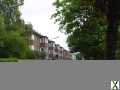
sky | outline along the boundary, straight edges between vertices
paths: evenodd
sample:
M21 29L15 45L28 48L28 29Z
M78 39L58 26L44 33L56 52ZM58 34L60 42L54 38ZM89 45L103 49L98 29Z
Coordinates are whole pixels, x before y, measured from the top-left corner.
M48 36L49 39L54 41L61 46L68 50L67 44L66 41L67 36L63 33L62 33L59 31L58 30L59 27L58 24L54 24L54 20L52 18L52 20L50 19L52 14L55 12L55 8L52 4L54 0L24 0L24 5L20 7L20 10L22 14L21 18L22 17L25 21L26 23L30 23L34 26L33 27L35 30L43 35ZM55 38L58 37L60 38Z

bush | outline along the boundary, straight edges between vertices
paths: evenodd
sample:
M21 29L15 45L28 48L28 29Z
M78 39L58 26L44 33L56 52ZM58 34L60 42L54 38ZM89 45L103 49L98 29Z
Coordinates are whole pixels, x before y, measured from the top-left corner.
M45 59L46 57L46 53L44 52L40 52L29 50L28 49L26 59Z
M3 36L0 37L0 58L7 58L11 56L14 57L20 58L24 58L26 56L26 52L27 46L25 41L23 37L21 36L20 36L19 32L11 31L10 32L6 32Z
M18 59L16 58L0 58L0 62L18 62Z

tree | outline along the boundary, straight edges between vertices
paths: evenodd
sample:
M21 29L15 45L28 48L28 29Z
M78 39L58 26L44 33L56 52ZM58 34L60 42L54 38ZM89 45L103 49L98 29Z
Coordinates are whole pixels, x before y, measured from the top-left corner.
M119 16L120 8L119 4L120 2L119 0L110 0L106 1L108 0L102 0L100 3L100 0L96 0L96 5L99 10L100 8L100 10L106 17L108 25L106 35L106 59L116 59L115 55L116 56L117 43L118 37L117 33L118 35L118 30L119 18L120 14Z
M21 0L1 0L0 3L0 12L4 17L5 21L4 22L6 25L6 29L10 30L9 29L9 26L15 22L19 20L20 20L20 12L18 6L14 6L17 5L20 3L23 3L25 1ZM13 6L15 7L12 7ZM7 26L8 26L8 27L7 28Z
M11 8L11 6L17 5L19 2L20 1L21 4L23 1L24 0L1 0L0 3L0 57L4 58L7 57L12 56L18 58L26 58L28 57L29 47L27 42L29 37L30 37L28 32L31 32L33 28L29 24L25 24L24 19L23 21L20 17L21 15L18 7Z
M0 57L3 58L3 57L6 58L13 56L12 57L20 58L24 58L26 54L26 51L27 47L23 37L20 36L19 32L15 32L11 31L12 32L7 33L9 32L5 32L4 36L0 37L1 46L0 49Z
M98 15L99 17L97 20L102 17L104 20L105 24L104 25L108 26L107 27L104 40L105 39L106 39L105 48L105 59L116 59L115 54L115 52L117 48L117 37L118 31L119 17L120 6L119 5L120 1L118 0L55 0L57 1L53 4L56 6L56 13L52 16L55 17L57 22L60 22L60 28L67 30L65 32L70 34L76 30L76 27L80 30L78 27L84 26L84 25L88 19L92 16L94 17L94 13L96 13L97 17ZM95 21L94 23L96 23Z
M102 14L106 16L107 25L106 36L106 49L105 58L107 59L111 59L109 60L113 59L116 59L117 42L118 37L117 33L118 35L118 31L119 17L120 8L119 10L120 6L119 5L120 1L118 0L95 0L93 6L95 6L96 10L100 11ZM89 2L91 1L87 0L85 1Z
M86 59L90 59L92 56L92 59L104 59L104 43L105 43L104 41L105 27L102 23L104 22L102 20L101 22L98 18L97 20L97 17L90 17L88 21L80 28L82 29L78 29L76 30L71 34L69 35L67 40L69 47L71 47L70 49L75 52L77 52L78 51L83 53L86 58Z
M39 59L43 60L46 59L46 53L42 51L43 52L33 51L29 49L29 51L27 53L27 59Z
M54 4L56 7L56 12L53 16L55 19L56 17L56 22L59 22L60 28L60 30L65 30L65 33L68 34L68 38L67 41L69 46L72 51L77 52L82 52L86 58L86 59L90 59L92 57L94 59L103 59L104 57L104 36L106 24L104 21L104 17L100 17L99 14L96 13L94 9L93 11L92 9L89 5L89 7L83 7L85 6L81 4L81 0L69 0L65 1L65 0L59 2L59 0ZM92 10L92 12L90 11Z
M39 58L42 59L46 59L46 52L42 51L38 54L40 55Z

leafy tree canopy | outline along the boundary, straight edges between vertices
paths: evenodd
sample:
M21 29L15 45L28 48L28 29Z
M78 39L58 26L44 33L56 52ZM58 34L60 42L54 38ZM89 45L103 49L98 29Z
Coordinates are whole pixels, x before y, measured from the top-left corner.
M105 57L105 59L115 59L116 49L118 54L119 50L119 47L118 50L117 49L117 34L119 34L119 32L117 32L118 26L119 17L120 11L120 4L119 6L120 1L118 0L56 0L54 3L55 8L56 6L56 11L52 16L54 19L55 17L55 22L58 22L60 27L60 31L64 30L64 31L68 36L68 40L67 38L68 45L72 51L79 51L83 53L88 60L91 56L92 58L93 59L104 59L104 55ZM119 42L118 45L119 46Z
M7 57L9 57L13 56L11 57L22 58L26 58L29 56L27 55L29 50L28 43L29 45L28 38L31 36L29 35L28 35L32 30L33 29L31 25L29 24L25 24L24 20L22 20L20 16L21 16L19 9L19 7L14 5L18 5L19 3L23 3L23 0L1 0L0 3L0 57L2 58Z

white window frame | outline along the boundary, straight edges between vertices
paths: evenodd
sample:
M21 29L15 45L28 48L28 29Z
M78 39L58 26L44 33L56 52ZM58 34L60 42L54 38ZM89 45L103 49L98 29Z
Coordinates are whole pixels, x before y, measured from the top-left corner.
M31 37L33 41L34 39L35 41L35 37L33 33Z
M34 45L31 45L30 48L31 50L35 50L35 49Z

